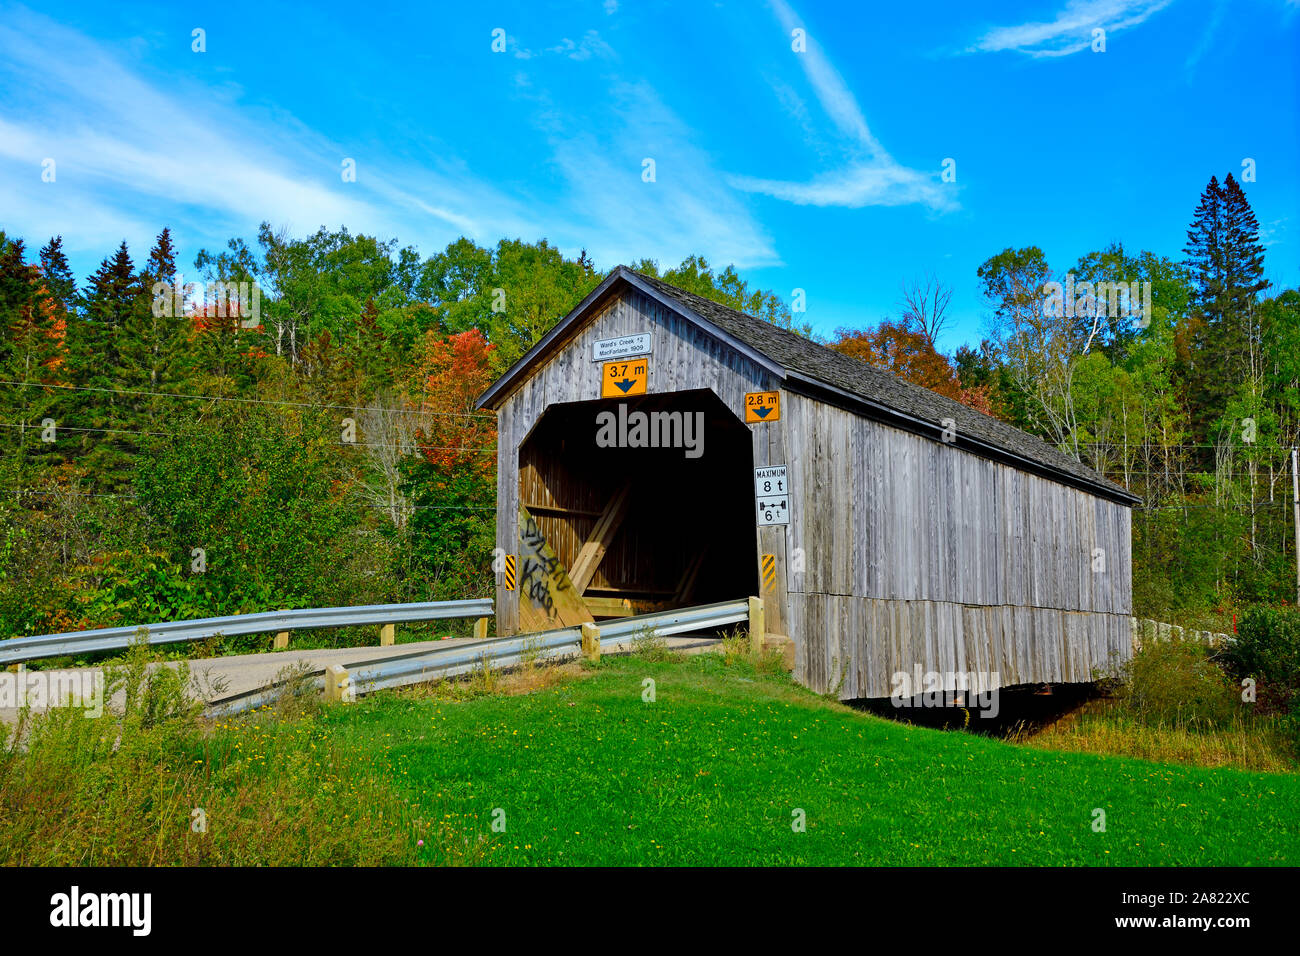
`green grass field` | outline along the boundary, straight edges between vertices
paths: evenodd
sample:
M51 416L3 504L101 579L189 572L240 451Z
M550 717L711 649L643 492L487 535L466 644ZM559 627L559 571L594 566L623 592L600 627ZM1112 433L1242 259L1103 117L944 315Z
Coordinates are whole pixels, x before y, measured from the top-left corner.
M1300 775L1208 769L1024 747L965 733L916 728L862 714L798 688L784 675L759 672L746 661L707 654L687 658L607 657L592 674L525 694L472 697L383 695L325 711L318 726L332 744L388 779L431 837L416 855L427 862L444 861L432 824L471 843L462 860L503 865L1183 865L1300 865ZM655 681L655 701L643 701L644 679ZM1105 832L1094 832L1095 809L1105 811ZM504 813L504 833L491 830L497 808ZM800 810L807 830L795 832Z

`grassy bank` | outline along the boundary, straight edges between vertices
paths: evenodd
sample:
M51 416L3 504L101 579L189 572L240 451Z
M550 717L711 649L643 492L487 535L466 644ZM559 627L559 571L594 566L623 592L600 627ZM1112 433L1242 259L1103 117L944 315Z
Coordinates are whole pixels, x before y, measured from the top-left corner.
M703 655L686 659L607 658L591 676L518 697L374 699L323 717L335 742L362 754L391 779L411 803L483 838L483 861L500 864L830 864L917 865L1022 864L1137 865L1296 864L1300 859L1300 776L1205 769L1024 747L972 735L909 727L852 711L741 661ZM1095 832L1096 810L1105 810L1105 832ZM654 702L644 700L647 678L654 681ZM504 820L505 833L492 833L492 820ZM796 832L801 810L807 829Z
M137 692L131 714L91 721L67 710L37 725L21 748L0 749L0 862L14 864L244 864L749 865L1296 865L1300 858L1300 774L1201 768L1022 746L976 735L919 728L874 717L814 695L775 669L736 653L678 657L649 646L641 655L525 672L505 679L488 672L452 687L371 697L349 706L291 708L207 726L176 700L175 688ZM195 809L203 809L206 830L193 829Z

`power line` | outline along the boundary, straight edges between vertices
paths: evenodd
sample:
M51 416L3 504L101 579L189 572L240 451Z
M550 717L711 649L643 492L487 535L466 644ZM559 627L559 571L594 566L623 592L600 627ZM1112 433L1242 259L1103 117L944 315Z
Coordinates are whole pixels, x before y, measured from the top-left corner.
M1111 448L1117 452L1126 451L1136 454L1155 452L1175 451L1185 449L1226 449L1242 452L1254 450L1263 450L1263 446L1256 443L1215 444L1205 443L1181 443L1168 445L1135 443L1126 445L1119 442L1078 442L1080 446ZM1274 447L1289 454L1290 445L1279 445Z
M147 432L125 429L96 428L55 425L56 431L63 431L87 433L108 433L138 435L149 437L175 437L169 433ZM42 424L22 423L6 423L0 422L0 427L12 428L25 430L40 431L46 426ZM45 442L45 444L56 444L53 442Z
M128 500L140 500L141 496L133 494L96 493L53 491L39 491L31 489L17 489L11 488L5 490L20 498L24 496L92 498ZM451 510L464 511L489 511L494 512L498 510L495 506L431 505L404 505L400 510L407 511L422 511L426 510L443 511ZM388 510L376 506L376 510Z
M236 403L272 405L305 408L317 408L356 411L371 411L398 414L449 417L472 417L496 420L494 414L482 412L437 412L414 409L386 408L381 406L358 406L216 396L131 389L117 389L89 386L66 385L0 380L0 385L19 387L30 387L115 394Z
M408 445L380 443L350 442L341 440L332 444L346 447L383 448L405 450L411 453L424 450L437 451L495 453L497 448L489 446L436 446L413 442ZM180 437L176 432L149 432L127 429L111 429L55 425L57 431L122 434L173 439ZM0 422L0 427L37 431L43 429L43 425L28 423L8 423ZM44 444L55 445L55 441Z
M1246 504L1233 506L1210 503L1191 503L1153 506L1134 506L1133 511L1155 511L1170 510L1179 511L1191 508L1210 508L1222 511L1233 511L1248 512L1257 511L1264 508L1281 507L1291 507L1291 502L1260 502L1253 506Z

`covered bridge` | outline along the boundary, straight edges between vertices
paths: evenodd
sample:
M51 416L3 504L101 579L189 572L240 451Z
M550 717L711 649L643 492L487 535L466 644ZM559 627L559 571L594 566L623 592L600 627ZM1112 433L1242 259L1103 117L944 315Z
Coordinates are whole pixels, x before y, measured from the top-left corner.
M478 400L499 415L497 545L513 562L497 579L497 632L509 634L652 610L762 595L768 630L793 639L796 679L821 692L835 689L842 699L890 697L898 674L981 675L986 686L1086 681L1131 653L1130 493L1034 436L773 325L619 266Z

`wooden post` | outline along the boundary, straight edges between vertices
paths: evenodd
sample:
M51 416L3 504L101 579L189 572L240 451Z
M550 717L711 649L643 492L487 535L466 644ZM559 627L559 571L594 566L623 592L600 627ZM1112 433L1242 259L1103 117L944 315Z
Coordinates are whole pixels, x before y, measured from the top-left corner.
M381 625L380 632L380 646L392 646L395 642L395 625L391 623Z
M598 662L601 654L600 635L599 628L594 624L585 622L580 625L581 629L582 652L589 661Z
M476 620L474 627L473 637L477 640L482 640L487 639L489 619L485 617Z
M347 670L340 664L334 664L326 668L324 696L326 701L348 702L354 699L354 692L351 686L350 677Z
M751 651L755 654L761 653L765 634L765 618L763 600L757 597L749 597L749 637Z
M1295 557L1296 563L1296 598L1297 606L1300 606L1300 469L1300 451L1294 446L1291 454L1293 478L1293 510L1296 551Z
M289 645L289 631L285 630L276 634L273 644L273 649L278 650L287 649ZM290 613L291 609L282 607L281 612L286 614Z

